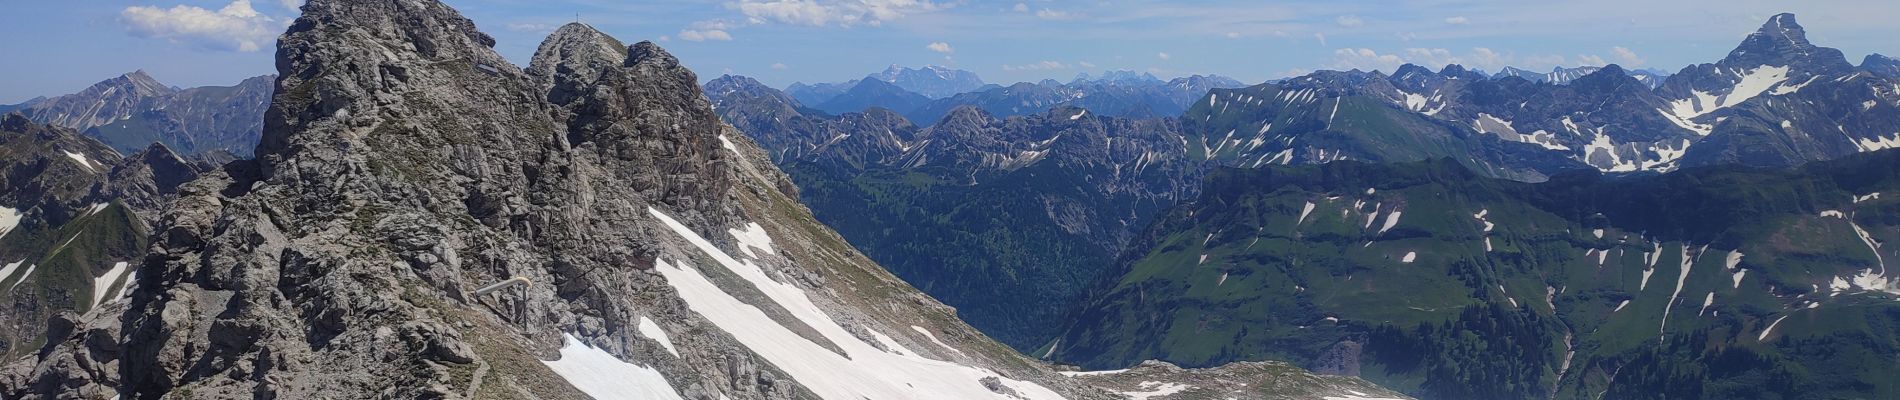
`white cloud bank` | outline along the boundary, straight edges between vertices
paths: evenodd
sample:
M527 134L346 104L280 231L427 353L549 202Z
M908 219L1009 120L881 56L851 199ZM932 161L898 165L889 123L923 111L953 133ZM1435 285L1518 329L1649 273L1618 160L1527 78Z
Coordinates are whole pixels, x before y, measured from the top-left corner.
M879 26L886 22L903 18L908 15L939 10L946 7L927 0L740 0L727 3L727 7L739 11L752 24L779 23L816 26L851 26L862 25Z
M250 0L236 0L216 11L193 6L179 5L166 9L149 6L133 6L122 9L120 18L128 33L138 37L163 39L179 43L185 43L205 49L225 51L256 52L271 44L285 26L276 20L258 12L253 8ZM286 6L294 2L285 1Z

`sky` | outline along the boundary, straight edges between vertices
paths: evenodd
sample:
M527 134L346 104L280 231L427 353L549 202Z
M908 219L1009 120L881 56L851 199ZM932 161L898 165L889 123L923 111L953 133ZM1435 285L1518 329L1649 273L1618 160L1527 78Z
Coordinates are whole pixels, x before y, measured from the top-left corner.
M1391 70L1408 61L1436 69L1450 62L1493 72L1506 65L1541 71L1560 66L1615 64L1674 72L1688 65L1717 61L1773 14L1792 11L1817 44L1842 49L1855 64L1867 53L1900 53L1893 20L1900 16L1900 2L1889 0L1368 0L1007 0L445 0L498 40L497 51L523 66L541 40L555 28L578 19L626 42L655 40L707 80L727 73L751 76L778 88L794 82L835 82L858 78L891 66L941 65L972 71L992 83L1074 78L1077 74L1119 70L1145 71L1163 77L1217 73L1252 83L1325 69ZM273 73L275 38L296 16L300 0L8 0L0 19L0 37L7 38L7 61L0 63L0 105L79 91L93 83L139 69L173 86L230 85L251 76Z

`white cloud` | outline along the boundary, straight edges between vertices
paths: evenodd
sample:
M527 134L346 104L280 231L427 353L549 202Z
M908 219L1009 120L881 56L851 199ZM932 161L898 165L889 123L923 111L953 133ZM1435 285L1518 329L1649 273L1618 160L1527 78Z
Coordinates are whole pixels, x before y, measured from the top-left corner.
M886 22L900 19L908 15L935 11L948 7L928 0L740 0L727 3L727 7L739 11L752 24L779 23L816 26L840 26L847 27L859 25L879 26Z
M1087 68L1092 69L1097 67L1097 65L1087 61L1082 61L1077 64L1083 68Z
M946 54L953 54L954 50L947 42L933 42L924 47L929 50L935 52Z
M546 33L550 33L557 28L552 24L533 23L511 23L506 25L506 29L517 32Z
M1002 68L1006 71L1030 71L1070 69L1070 66L1057 61L1049 61L1045 60L1040 62L1022 65L1003 65Z
M123 9L120 18L128 32L134 36L165 39L176 42L189 43L204 49L246 52L256 52L271 43L284 26L275 20L256 11L249 0L234 0L229 4L216 11L192 6L178 5L168 9L146 6L134 6Z
M1323 46L1327 45L1327 38L1324 33L1314 33L1314 36L1321 45Z
M1329 68L1340 70L1347 70L1356 69L1369 71L1374 70L1389 72L1395 71L1397 67L1407 62L1405 58L1394 54L1380 54L1373 50L1365 48L1352 49L1348 48L1336 49L1334 54L1335 58L1334 62Z
M770 66L771 69L776 70L785 70L790 68L786 64L782 63L775 63Z
M286 9L290 11L298 11L305 1L303 0L279 0L280 4Z
M1240 38L1242 35L1238 32L1227 32L1225 35L1227 38L1234 39Z
M715 20L695 22L687 28L682 30L678 33L680 39L694 42L707 41L729 41L734 39L728 31L733 28L734 24L725 21Z
M1024 3L1018 3L1012 8L1016 12L1029 12L1029 7Z
M1073 18L1072 14L1068 12L1048 9L1043 9L1036 11L1035 15L1039 18L1047 20L1063 20Z
M1358 27L1365 25L1363 19L1355 15L1342 15L1335 18L1335 22L1340 26L1349 28Z
M1157 58L1161 60L1170 60L1172 56L1168 53L1164 52L1160 52L1158 53L1157 54Z
M1383 54L1367 48L1346 48L1336 50L1334 62L1326 68L1340 70L1357 69L1369 71L1377 70L1389 73L1396 71L1397 67L1407 63L1415 64L1431 69L1440 69L1447 65L1453 64L1490 71L1498 70L1517 61L1511 54L1503 53L1487 48L1479 47L1463 53L1441 48L1408 48L1395 53ZM1551 61L1545 58L1534 58L1538 64L1551 65ZM1556 57L1556 62L1561 62L1563 57Z
M1445 23L1453 25L1468 25L1470 22L1468 18L1463 16L1455 16L1444 19Z
M728 41L732 40L732 36L727 32L723 30L699 30L687 29L679 32L678 36L684 40L697 42L710 40L715 41Z
M1647 61L1641 57L1630 49L1620 46L1612 47L1612 55L1623 67L1637 68L1643 66Z
M1510 63L1512 57L1508 55L1498 53L1488 48L1479 47L1473 49L1468 61L1461 63L1468 67L1475 67L1493 71L1500 69Z
M1577 59L1580 66L1603 66L1608 64L1602 57L1595 55L1579 55Z

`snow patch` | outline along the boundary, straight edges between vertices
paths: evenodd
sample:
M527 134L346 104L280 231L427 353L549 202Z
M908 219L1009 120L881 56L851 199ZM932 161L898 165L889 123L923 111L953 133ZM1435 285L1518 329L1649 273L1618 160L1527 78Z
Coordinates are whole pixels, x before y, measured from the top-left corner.
M72 159L80 165L88 172L97 172L88 157L80 153L61 150L67 157Z
M570 334L563 334L564 346L560 349L561 359L553 361L541 361L548 367L577 389L593 397L601 399L652 399L657 400L682 399L661 373L654 369L628 363L602 350L587 345Z
M1146 400L1151 398L1168 396L1182 392L1193 387L1188 385L1179 383L1167 383L1152 381L1145 381L1138 384L1144 391L1134 392L1118 392L1126 396L1131 400Z
M762 226L755 223L748 223L743 230L731 229L727 230L740 244L739 249L748 256L755 259L759 258L754 249L762 250L767 254L776 254L771 239Z
M3 281L10 277L17 269L20 265L24 264L24 258L23 260L7 264L3 267L0 267L0 281Z
M1404 263L1412 263L1416 260L1417 252L1409 252L1400 260Z
M1400 220L1403 211L1396 210L1386 216L1383 226L1378 232L1381 235L1395 227Z
M113 289L113 284L117 282L124 274L127 270L129 263L125 262L116 262L103 276L94 278L92 296L93 298L92 307L96 308L100 305L109 290Z
M1790 68L1764 65L1744 72L1735 85L1728 89L1728 93L1720 96L1697 90L1693 92L1691 98L1677 100L1670 103L1674 115L1683 120L1689 120L1718 110L1736 105L1758 96L1772 88L1785 82Z
M1790 315L1784 315L1774 321L1758 335L1758 341L1764 341L1782 321L1786 319Z
M1869 152L1892 148L1900 148L1900 132L1891 136L1885 137L1859 138L1855 139L1855 144L1859 152Z
M1535 144L1550 150L1567 151L1569 147L1557 142L1555 135L1546 131L1540 130L1527 134L1521 134L1515 129L1510 121L1506 121L1486 113L1480 113L1478 117L1472 124L1473 128L1480 133L1493 134L1505 140L1523 143Z
M32 274L35 270L38 264L29 264L26 270L22 274L19 280L15 281L13 285L9 286L9 291L15 289L19 285L27 280Z
M1300 216L1296 222L1296 226L1301 224L1315 208L1317 204L1310 202L1306 202L1300 215Z
M0 238L18 226L24 215L19 210L8 207L0 207Z
M921 327L912 325L911 329L923 335L932 342L938 346L958 354L963 354L961 351L941 341L930 331Z
M739 152L735 145L730 141L726 135L722 134L718 136L723 148L734 153L736 156Z
M1666 304L1659 328L1659 342L1664 338L1662 336L1665 331L1668 319L1676 300L1679 296L1685 284L1694 262L1694 258L1690 258L1690 252L1685 243L1681 245L1681 257L1679 275L1675 288Z
M665 331L649 318L642 316L638 324L637 330L642 336L653 340L657 342L670 353L677 358L679 354Z
M660 260L655 268L690 308L818 396L829 399L863 399L932 398L955 399L1009 399L985 387L980 380L994 376L1024 399L1061 399L1060 395L1035 383L1005 378L990 370L911 355L897 355L880 350L852 334L814 304L804 291L790 284L776 282L749 260L736 260L686 226L657 209L649 208L649 213L733 275L756 287L766 301L771 301L842 351L838 353L811 341L766 315L763 311L732 296L707 279L697 269Z
M1116 370L1090 371L1060 371L1059 373L1065 376L1073 377L1086 376L1110 375L1124 373L1129 371L1129 369L1118 369Z

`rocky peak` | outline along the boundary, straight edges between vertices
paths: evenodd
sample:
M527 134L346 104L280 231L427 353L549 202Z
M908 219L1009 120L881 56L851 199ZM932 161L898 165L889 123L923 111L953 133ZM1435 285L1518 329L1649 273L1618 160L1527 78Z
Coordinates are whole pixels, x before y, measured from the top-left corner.
M1814 45L1808 40L1804 28L1797 22L1794 14L1784 13L1771 17L1756 32L1751 34L1721 62L1724 66L1738 68L1753 68L1765 65L1772 66L1793 66L1816 69L1815 73L1838 73L1852 67L1838 50Z
M1865 57L1860 67L1876 75L1893 79L1900 79L1900 60L1877 53Z
M172 88L159 82L141 69L130 73L124 74L119 77L101 83L98 85L108 85L132 89L133 93L144 96L157 96L175 91Z
M590 80L599 76L602 68L622 63L628 57L626 45L586 24L570 23L559 28L544 40L535 53L527 72L543 85L554 86L556 76L584 77Z
M1610 64L1570 81L1568 84L1586 90L1594 90L1600 93L1627 90L1631 88L1639 88L1644 91L1648 91L1648 86L1635 78L1626 70L1615 64Z
M15 112L10 112L0 118L0 131L15 132L24 132L32 122L22 114Z

